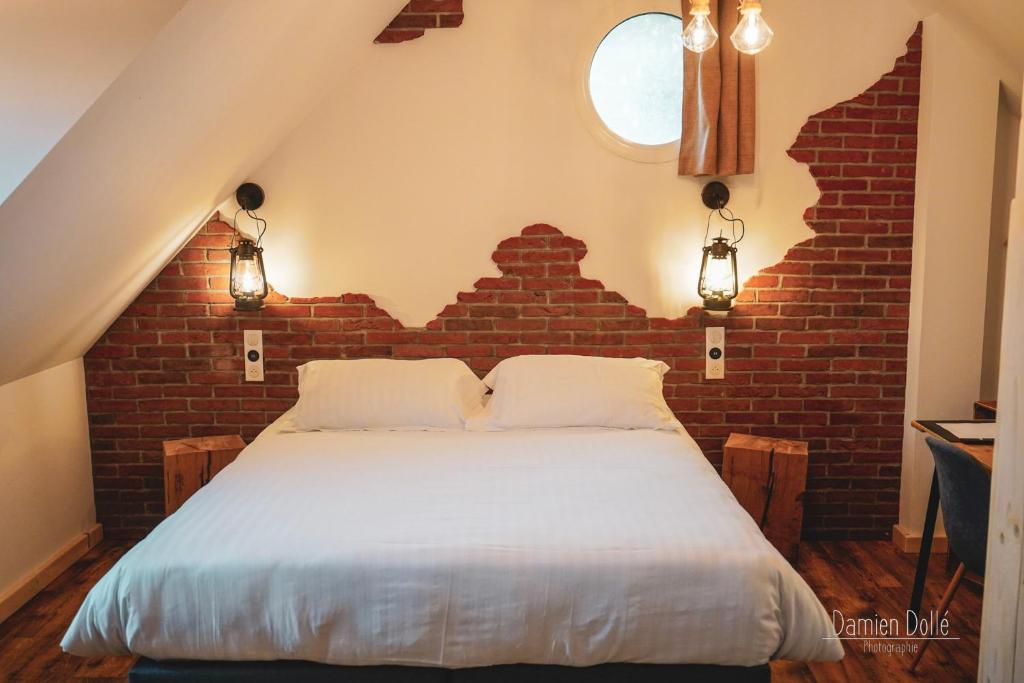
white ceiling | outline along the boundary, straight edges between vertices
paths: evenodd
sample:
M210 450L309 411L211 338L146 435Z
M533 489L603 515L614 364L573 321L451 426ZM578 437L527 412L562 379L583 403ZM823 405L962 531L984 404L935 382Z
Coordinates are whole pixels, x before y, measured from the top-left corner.
M1024 71L1024 0L905 0L923 16L938 12L947 17L982 49L986 49L1001 64L1000 76L1012 107L1019 115L1022 91L1022 75Z
M171 16L181 8L186 0L82 0L74 2L42 2L38 0L3 0L0 4L0 170L0 203L4 200L109 85L150 41Z
M210 213L306 114L373 48L372 39L402 7L405 0L191 0L163 28L55 146L0 207L0 291L5 295L0 315L0 385L82 355Z
M990 41L994 49L1008 61L1019 72L1024 71L1024 3L1020 0L942 0L941 4L944 10L961 18L963 24Z

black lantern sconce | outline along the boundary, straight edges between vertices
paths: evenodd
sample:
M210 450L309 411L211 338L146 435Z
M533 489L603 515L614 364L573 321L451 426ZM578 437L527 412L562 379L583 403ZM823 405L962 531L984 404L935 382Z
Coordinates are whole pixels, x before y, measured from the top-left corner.
M704 309L713 313L724 313L731 309L733 299L738 295L739 289L737 262L737 245L745 236L745 224L726 208L730 195L728 188L722 182L714 181L704 186L702 193L703 204L710 209L704 243L702 261L698 284L698 293L703 300ZM726 237L723 230L708 244L712 218L717 214L732 225L732 239ZM740 227L739 237L735 229L738 223Z
M266 230L267 222L254 212L263 205L265 195L261 187L254 183L243 183L236 191L236 198L239 208L236 212L233 220L235 231L230 249L231 256L229 293L235 300L234 309L238 311L256 311L261 309L269 292L262 255L263 251L261 244L262 237ZM237 246L234 241L237 234L237 215L243 211L256 222L257 235L255 240L239 236Z

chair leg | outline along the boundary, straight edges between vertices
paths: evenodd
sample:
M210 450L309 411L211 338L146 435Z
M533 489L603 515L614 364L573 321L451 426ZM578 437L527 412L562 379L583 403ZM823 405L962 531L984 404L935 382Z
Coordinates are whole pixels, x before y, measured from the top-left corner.
M958 567L953 577L948 585L935 614L940 616L946 612L965 574L966 567L962 562ZM923 641L921 648L915 657L910 667L911 672L915 671L916 667L920 662L928 646L932 642L930 638L927 640ZM934 633L934 628L929 631Z

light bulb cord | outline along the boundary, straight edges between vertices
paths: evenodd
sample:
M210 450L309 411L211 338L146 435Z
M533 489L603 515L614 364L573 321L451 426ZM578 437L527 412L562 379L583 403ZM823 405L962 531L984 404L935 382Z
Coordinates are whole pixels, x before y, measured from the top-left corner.
M706 247L710 231L712 219L716 214L725 221L729 222L732 232L732 241L728 246L735 247L745 236L745 224L743 220L735 216L731 210L723 206L719 208L711 210L708 217L704 242ZM717 237L721 238L724 236L724 229L720 229ZM736 225L739 224L740 229L738 239ZM724 212L729 212L727 217Z
M232 223L234 230L232 235L230 248L234 248L236 238L238 234L237 221L238 214L244 211L248 217L256 222L257 229L256 248L261 247L262 238L267 229L267 221L259 217L254 211L240 207L234 214Z

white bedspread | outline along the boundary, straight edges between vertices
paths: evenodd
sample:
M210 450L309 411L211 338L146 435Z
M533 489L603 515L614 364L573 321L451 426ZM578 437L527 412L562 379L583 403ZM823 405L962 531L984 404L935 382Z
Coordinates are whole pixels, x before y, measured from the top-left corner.
M135 654L161 659L251 660L294 659L353 665L394 664L458 667L506 663L541 663L582 666L610 662L758 665L771 659L830 660L843 656L829 618L808 585L770 545L687 435L668 432L570 429L499 432L345 432L283 433L273 425L207 486L136 546L92 589L60 645L80 656Z

